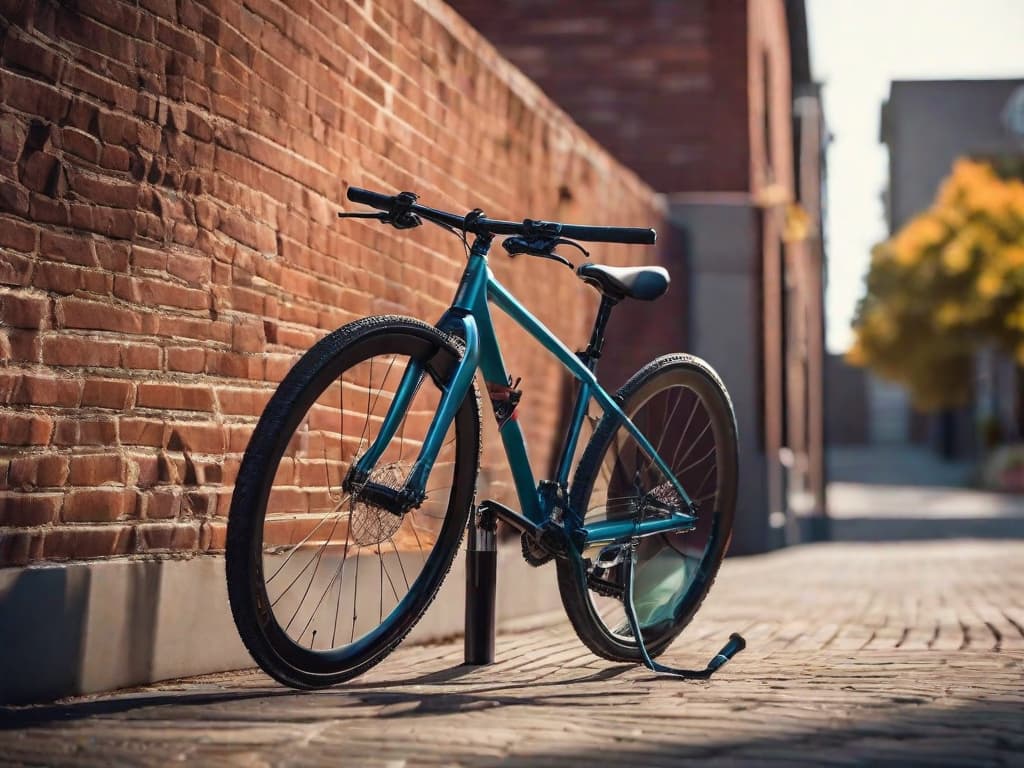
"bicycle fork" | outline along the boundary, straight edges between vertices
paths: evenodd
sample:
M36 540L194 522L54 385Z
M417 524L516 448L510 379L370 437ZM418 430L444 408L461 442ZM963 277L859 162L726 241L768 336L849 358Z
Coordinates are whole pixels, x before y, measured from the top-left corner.
M479 350L477 327L472 317L463 317L465 350L446 386L439 407L435 413L419 453L402 488L394 488L370 480L374 468L395 435L417 390L426 374L424 362L414 359L410 360L377 437L362 456L353 464L343 483L346 492L357 491L360 497L397 515L401 515L420 505L426 499L425 486L447 431L470 388L478 362Z

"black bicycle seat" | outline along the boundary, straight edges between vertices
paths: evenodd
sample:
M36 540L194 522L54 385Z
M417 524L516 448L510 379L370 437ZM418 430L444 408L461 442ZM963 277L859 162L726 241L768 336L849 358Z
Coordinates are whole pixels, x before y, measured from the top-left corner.
M598 264L588 263L580 266L576 271L578 276L585 282L596 287L603 295L616 301L626 298L632 298L645 301L653 300L664 294L669 286L670 280L668 272L663 267L611 267Z

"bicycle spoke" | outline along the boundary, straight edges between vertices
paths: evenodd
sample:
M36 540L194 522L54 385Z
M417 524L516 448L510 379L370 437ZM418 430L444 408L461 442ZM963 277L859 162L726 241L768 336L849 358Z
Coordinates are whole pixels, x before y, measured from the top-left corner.
M269 584L286 565L296 551L300 548L302 544L306 543L321 526L331 519L330 517L324 517L304 538L294 545L288 556L271 577L265 580L265 584ZM338 506L350 497L346 496ZM336 515L343 515L343 513L336 513Z
M316 564L311 575L310 580L297 607L295 612L292 616L285 628L285 632L287 632L302 606L315 578L322 555L331 539L329 535L318 549L316 557ZM337 524L337 519L331 533L332 536ZM277 598L279 599L284 593Z
M688 432L694 416L700 403L700 399L695 397L695 402L685 425L670 462L665 463L670 467L676 466L676 457L681 446L685 443Z
M332 646L336 644L336 636L337 626L340 610L343 586L343 575L339 582L338 599L336 605L336 609L332 631ZM341 564L338 569L343 573L344 566L346 562L349 549L351 527L349 526L346 532L346 539L343 552Z
M716 449L714 445L713 447L704 455L681 470L677 470L673 469L673 473L677 478L686 472L704 462L707 458L716 454Z
M388 539L391 543L394 549L406 587L407 592L410 588L408 578L405 571L403 562L401 558L401 553L393 538L389 536Z
M353 608L352 623L349 643L354 641L355 628L357 619L358 607L358 581L359 565L361 559L357 552L354 581L353 596Z

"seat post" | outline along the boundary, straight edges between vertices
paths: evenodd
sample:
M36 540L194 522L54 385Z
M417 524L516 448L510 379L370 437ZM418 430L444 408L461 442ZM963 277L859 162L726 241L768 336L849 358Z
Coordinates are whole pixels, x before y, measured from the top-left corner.
M595 371L603 348L605 330L613 308L619 301L606 294L602 294L602 299L598 309L588 347L581 354L581 358L591 371Z

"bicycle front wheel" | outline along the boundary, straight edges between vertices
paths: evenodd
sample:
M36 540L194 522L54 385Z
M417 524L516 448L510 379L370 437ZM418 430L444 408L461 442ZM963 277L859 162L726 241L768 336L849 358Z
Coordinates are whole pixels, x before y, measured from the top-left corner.
M473 499L479 458L479 407L475 389L465 398L445 438L426 485L427 500L404 514L392 513L342 489L350 465L375 442L407 366L416 360L424 369L408 408L368 480L394 488L404 486L461 350L456 340L423 323L402 317L372 317L349 324L324 338L296 364L273 395L254 432L240 468L230 510L226 554L227 582L231 607L242 640L258 664L280 683L299 688L324 687L352 678L382 660L412 629L436 594L458 550Z
M625 412L659 454L697 508L698 524L692 531L643 537L638 548L635 582L635 604L646 647L652 656L661 654L691 620L712 585L730 539L736 502L738 471L737 431L731 402L721 381L707 363L689 355L669 355L652 361L631 378L617 394ZM685 507L675 490L617 418L608 414L601 420L576 469L569 504L583 515L585 524L605 520L644 519ZM581 561L557 560L559 586L564 606L579 637L593 652L609 660L639 662L643 660L624 611L625 568L606 557L602 561L610 567L598 568L600 546L584 552Z

